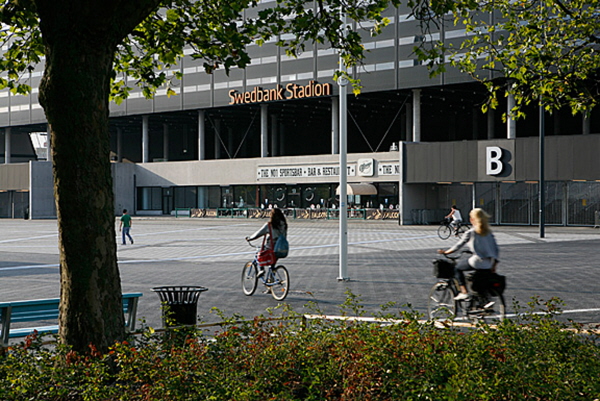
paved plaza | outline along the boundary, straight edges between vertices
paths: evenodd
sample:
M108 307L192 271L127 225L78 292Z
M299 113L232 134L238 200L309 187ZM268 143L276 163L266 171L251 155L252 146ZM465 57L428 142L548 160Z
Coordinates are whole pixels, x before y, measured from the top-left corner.
M380 305L396 302L393 311L412 309L423 314L426 310L427 294L434 282L431 261L437 257L435 250L453 245L454 239L442 240L436 234L437 226L399 226L396 221L348 221L348 281L339 281L338 221L289 220L290 256L282 262L290 272L291 290L285 302L298 312L314 312L305 306L312 302L321 312L338 315L347 290L361 297L366 315L372 315L381 310ZM215 306L229 316L236 314L248 317L264 314L278 304L272 297L258 290L253 297L245 297L241 290L240 280L242 265L251 258L254 252L243 239L264 224L263 220L241 219L148 218L134 217L132 233L135 245L117 245L123 292L143 292L137 315L153 327L161 327L160 299L151 287L171 285L196 285L208 287L208 291L201 294L198 305L199 321L214 322L221 320L210 310ZM600 268L596 254L600 244L600 231L589 227L546 227L546 238L540 240L538 227L493 227L501 249L499 272L507 276L507 289L505 295L509 304L508 312L513 312L512 301L518 301L522 306L534 296L546 299L556 296L565 302L565 316L583 323L600 322L600 301L599 296ZM1 220L0 225L0 301L7 301L59 297L57 225L55 220Z

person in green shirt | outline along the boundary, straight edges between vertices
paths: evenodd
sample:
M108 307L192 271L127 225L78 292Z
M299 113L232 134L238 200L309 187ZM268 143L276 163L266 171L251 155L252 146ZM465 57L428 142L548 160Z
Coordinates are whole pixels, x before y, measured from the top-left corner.
M122 217L120 219L120 226L119 230L122 231L122 244L126 246L126 236L128 237L132 245L134 243L133 239L130 234L130 230L132 225L132 220L131 216L127 213L127 209L125 209L124 208Z

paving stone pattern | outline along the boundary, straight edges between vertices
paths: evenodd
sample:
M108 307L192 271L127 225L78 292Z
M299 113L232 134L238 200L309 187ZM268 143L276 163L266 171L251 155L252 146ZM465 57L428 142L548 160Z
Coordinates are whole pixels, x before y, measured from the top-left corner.
M454 239L442 240L437 237L436 226L400 226L394 221L348 221L348 281L339 281L339 227L337 221L307 221L291 220L289 230L290 256L282 262L290 272L291 290L285 301L298 312L312 312L304 306L313 301L317 309L327 314L339 314L347 289L360 296L366 315L372 315L380 311L383 304L395 302L394 311L411 309L422 313L426 312L427 294L434 282L431 261L437 257L435 250L453 245ZM151 291L152 287L170 285L197 285L209 288L199 297L198 312L200 321L215 322L220 320L211 310L214 306L229 315L237 314L247 317L263 314L279 304L270 295L261 293L261 288L251 297L244 296L240 286L242 265L255 253L243 239L263 225L264 220L238 219L148 218L133 217L132 233L135 245L121 245L117 222L118 257L124 292L143 292L137 316L153 327L161 327L160 298ZM500 226L493 229L501 248L500 273L507 275L507 299L524 305L533 295L546 299L558 297L565 301L565 316L581 322L600 322L600 301L599 296L600 268L596 254L600 244L600 231L592 228L570 227L546 227L546 238L540 239L538 227L510 227ZM0 301L59 297L58 247L56 221L2 220L0 224Z

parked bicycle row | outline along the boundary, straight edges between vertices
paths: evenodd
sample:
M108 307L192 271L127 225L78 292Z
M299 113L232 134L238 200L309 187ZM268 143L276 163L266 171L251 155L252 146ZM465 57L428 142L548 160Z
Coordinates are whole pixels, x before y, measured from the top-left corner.
M209 218L235 218L246 219L269 218L272 209L264 208L223 208L211 209L181 208L175 210L175 216L180 217ZM308 209L294 208L280 208L288 219L313 219L332 220L339 219L339 209L333 208ZM383 209L373 208L363 209L351 208L347 211L349 219L364 220L399 220L399 209Z

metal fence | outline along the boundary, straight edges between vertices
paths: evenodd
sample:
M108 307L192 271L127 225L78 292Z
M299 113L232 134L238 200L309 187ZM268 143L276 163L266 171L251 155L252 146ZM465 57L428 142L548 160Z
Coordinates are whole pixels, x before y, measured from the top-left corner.
M201 218L205 217L255 219L268 218L270 215L270 209L256 208L231 208L201 209L191 208L189 209L177 209L175 215L178 217L183 216L188 217ZM348 219L357 220L398 220L400 216L399 210L395 209L359 208L351 208L347 210L348 215ZM324 208L316 209L286 208L282 208L283 213L287 218L296 219L321 219L332 220L339 219L339 209Z

